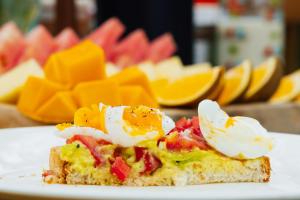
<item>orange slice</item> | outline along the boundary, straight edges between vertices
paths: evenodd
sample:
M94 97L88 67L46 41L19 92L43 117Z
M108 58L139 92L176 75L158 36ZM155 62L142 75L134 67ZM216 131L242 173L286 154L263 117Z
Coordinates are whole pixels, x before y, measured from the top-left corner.
M179 79L173 80L175 81L170 81L166 79L162 79L152 82L152 86L155 94L159 103L164 106L178 106L191 105L207 97L213 90L218 84L224 72L224 68L217 67L206 71L192 75L183 77Z
M188 65L183 67L182 70L182 75L185 76L193 75L194 74L204 72L210 69L211 67L212 66L208 63L200 63L198 64Z
M245 93L250 82L252 67L250 61L246 60L238 66L235 67L229 70L225 73L225 83L223 88L217 99L218 103L221 105L225 105L233 102L239 99Z
M282 66L278 58L272 57L267 60L254 69L252 74L252 78L250 84L250 85L244 96L244 100L247 101L264 101L270 98L270 97L275 91L279 84L280 80L282 76Z
M296 98L300 93L300 74L296 72L295 72L282 78L278 87L274 94L271 97L269 101L272 103L282 103L289 102Z

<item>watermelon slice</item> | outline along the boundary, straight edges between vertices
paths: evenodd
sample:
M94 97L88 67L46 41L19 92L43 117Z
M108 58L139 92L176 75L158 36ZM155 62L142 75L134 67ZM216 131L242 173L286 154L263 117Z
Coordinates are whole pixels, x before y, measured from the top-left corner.
M39 64L43 65L49 56L49 55L55 51L56 47L55 41L54 40L52 36L43 25L39 25L33 29L28 35L27 33L26 42L26 48L20 60L20 62L22 62L32 58L36 59L39 63Z
M149 49L149 41L145 33L142 29L138 29L131 33L124 39L113 48L112 56L112 60L114 61L117 66L119 66L123 67L132 65L142 61L146 56L147 53Z
M20 57L25 47L25 40L21 32L18 28L16 24L13 22L9 22L5 24L4 24L0 30L0 61L3 72L13 67L17 64Z
M147 59L152 61L152 62L156 63L165 59L169 57L175 53L176 49L176 44L171 34L170 33L166 33L162 35L154 40L150 45L149 51L148 52Z
M71 47L78 43L80 40L78 36L74 31L74 30L70 28L66 28L60 32L55 38L56 50L58 51L66 49Z
M106 54L106 58L110 61L112 47L114 46L117 41L124 31L125 29L124 25L116 18L111 18L105 22L98 28L86 37L86 39L90 39L91 40L103 48Z

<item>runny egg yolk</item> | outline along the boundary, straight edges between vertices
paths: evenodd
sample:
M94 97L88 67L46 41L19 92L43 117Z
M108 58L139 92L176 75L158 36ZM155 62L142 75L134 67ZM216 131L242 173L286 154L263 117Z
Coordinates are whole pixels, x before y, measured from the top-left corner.
M225 127L225 128L229 128L229 127L234 125L235 121L232 117L229 117L226 122Z
M74 119L74 123L76 126L87 127L92 127L102 131L105 133L107 132L105 128L105 114L106 106L103 106L100 112L98 105L93 105L89 107L85 107L81 108L75 112Z
M123 115L123 119L125 123L123 127L127 133L133 136L144 135L150 132L157 131L159 132L158 136L162 136L164 133L163 134L162 121L162 116L155 110L151 108L144 106L134 106L130 107L126 107L124 110Z

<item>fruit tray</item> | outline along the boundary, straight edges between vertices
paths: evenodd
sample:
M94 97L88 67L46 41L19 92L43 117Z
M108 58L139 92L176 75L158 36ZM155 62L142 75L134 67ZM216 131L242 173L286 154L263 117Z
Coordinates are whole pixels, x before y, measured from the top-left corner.
M278 104L274 105L265 103L254 103L252 104L245 104L233 105L224 107L225 111L232 115L240 115L247 116L255 118L261 122L269 131L283 132L296 133L300 133L300 123L298 123L300 120L300 105L292 103L286 104ZM28 118L24 116L17 110L15 106L6 104L0 104L0 128L20 127L31 126L48 125L48 124L37 122ZM164 108L164 112L173 118L177 119L183 116L189 117L192 116L197 115L196 109L186 108Z

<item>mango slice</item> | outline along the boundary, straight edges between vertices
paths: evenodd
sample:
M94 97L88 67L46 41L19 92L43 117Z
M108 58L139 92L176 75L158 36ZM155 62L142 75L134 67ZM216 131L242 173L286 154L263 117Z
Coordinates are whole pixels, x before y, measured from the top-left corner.
M44 69L46 78L48 79L62 84L69 88L73 88L77 84L84 81L89 81L103 79L106 77L105 66L105 62L104 53L102 49L90 41L86 40L79 44L67 50L58 52L53 54L52 55L47 62Z
M73 120L74 113L75 113L78 107L75 102L72 96L72 92L68 91L60 91L62 92L58 92L43 105L38 109L35 116L41 121L51 123L55 123L72 122Z
M143 87L136 85L132 85L134 86L121 86L120 93L121 91L122 103L123 105L127 105L131 106L138 105L144 105L149 107L156 108L158 107L158 104L155 99L148 94L144 89Z
M32 116L34 112L57 92L65 89L64 87L58 84L48 80L32 76L27 79L27 80L24 86L17 105L18 109L24 114L28 116Z
M148 79L144 72L143 72L136 67L129 67L118 73L109 78L112 80L116 81L121 85L138 85L142 86L147 93L151 96L154 97L154 95Z
M114 106L121 105L121 98L119 90L118 82L108 79L105 80L94 81L84 82L79 84L75 87L73 91L74 97L78 103L81 107L85 106L89 106L92 104L104 103L105 104Z

